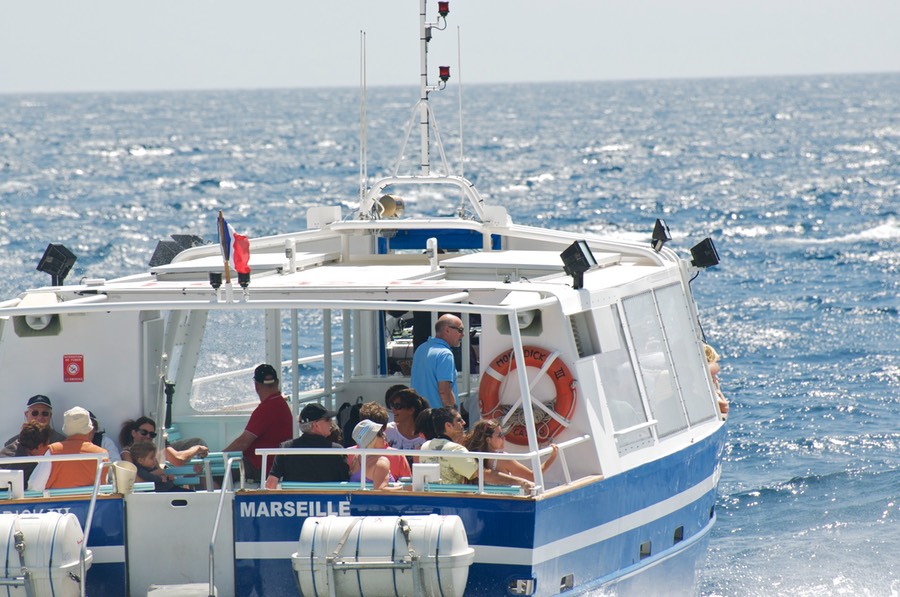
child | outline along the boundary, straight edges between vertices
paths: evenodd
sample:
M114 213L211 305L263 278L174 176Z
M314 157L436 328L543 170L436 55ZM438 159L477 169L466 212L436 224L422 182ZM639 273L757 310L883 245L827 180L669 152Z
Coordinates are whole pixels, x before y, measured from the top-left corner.
M174 476L166 474L159 464L156 451L156 446L150 442L135 442L131 447L131 455L134 463L137 468L137 480L147 482L154 482L156 492L183 491L189 490L174 485Z

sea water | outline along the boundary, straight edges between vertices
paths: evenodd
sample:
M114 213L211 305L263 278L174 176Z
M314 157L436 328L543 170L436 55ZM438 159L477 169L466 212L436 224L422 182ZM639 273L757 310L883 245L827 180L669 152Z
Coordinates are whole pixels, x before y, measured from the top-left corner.
M900 436L897 413L900 402L900 74L878 75L477 86L434 94L447 169L471 177L488 202L505 206L518 223L596 232L647 243L656 217L665 219L674 237L669 246L683 254L705 237L713 238L722 260L692 282L707 340L723 355L721 384L732 405L716 523L701 586L702 595L897 595L900 591ZM359 94L353 89L290 90L0 96L0 299L51 281L34 268L48 242L62 242L79 256L69 280L120 275L145 269L157 241L179 232L215 239L215 218L220 208L239 232L257 236L304 228L307 207L341 203L347 216L357 200L360 176ZM396 165L415 88L373 88L369 89L367 173L410 172L418 147L409 147ZM412 213L454 214L459 198L436 192L407 197ZM444 168L439 150L433 149L434 164Z

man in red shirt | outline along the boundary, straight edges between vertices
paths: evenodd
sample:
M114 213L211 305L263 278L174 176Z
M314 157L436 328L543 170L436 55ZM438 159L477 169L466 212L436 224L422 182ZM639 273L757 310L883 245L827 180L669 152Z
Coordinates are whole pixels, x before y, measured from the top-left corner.
M290 408L280 391L279 382L276 370L270 364L261 364L254 371L255 390L261 402L254 410L243 432L224 449L225 452L242 451L247 478L256 480L265 479L269 471L261 471L262 458L254 453L257 448L277 448L283 442L292 438L292 417ZM267 468L271 468L272 459L268 459Z

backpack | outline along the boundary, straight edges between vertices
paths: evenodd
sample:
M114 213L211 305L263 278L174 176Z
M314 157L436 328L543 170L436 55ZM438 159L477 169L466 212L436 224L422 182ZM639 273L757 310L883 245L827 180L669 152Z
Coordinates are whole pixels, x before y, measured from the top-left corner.
M344 447L349 447L356 444L352 437L352 432L355 426L361 421L360 412L363 402L363 397L359 396L354 404L351 406L349 402L345 402L340 408L338 414L339 425L342 431L342 443ZM341 415L342 411L346 413L346 418L342 420Z

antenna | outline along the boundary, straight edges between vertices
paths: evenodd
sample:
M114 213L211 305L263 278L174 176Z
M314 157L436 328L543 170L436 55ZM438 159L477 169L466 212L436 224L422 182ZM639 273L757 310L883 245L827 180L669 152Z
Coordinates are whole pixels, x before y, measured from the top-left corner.
M459 176L464 179L464 147L463 124L462 78L461 75L462 71L461 52L461 38L460 27L457 25L457 67L459 72L458 95L459 140ZM466 199L465 194L461 191L460 198L460 204L458 210L459 217L464 218L466 211Z
M366 33L362 29L360 32L360 154L359 158L360 164L360 206L364 202L367 189L367 115L366 111L367 105L367 84L366 61Z
M426 12L426 0L420 0L420 98L419 102L420 156L420 170L423 175L430 175L429 123L430 110L428 103L428 96L429 92L444 88L450 76L450 69L446 66L439 67L440 84L432 86L428 85L427 66L427 59L428 45L432 36L432 29L445 30L447 25L446 18L449 13L449 1L438 1L437 17L436 22L428 22Z
M461 76L462 71L461 52L461 44L460 27L457 25L457 56L458 82L458 108L459 118L460 158L459 167L460 177L464 177L464 155L463 132L463 117L462 84L463 80Z

